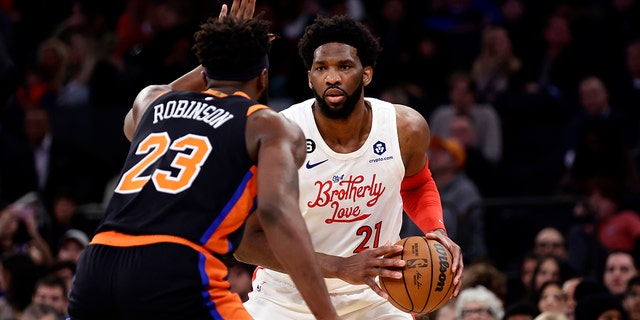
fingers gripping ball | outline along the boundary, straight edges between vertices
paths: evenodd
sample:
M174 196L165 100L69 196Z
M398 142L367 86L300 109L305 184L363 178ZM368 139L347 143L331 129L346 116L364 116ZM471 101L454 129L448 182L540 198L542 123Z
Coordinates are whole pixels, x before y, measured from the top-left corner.
M435 311L446 303L453 294L453 280L454 276L451 270L452 262L452 255L442 244L437 241L418 236L412 236L400 240L396 244L404 247L403 253L394 257L406 261L406 266L402 269L403 279L395 279L380 277L379 282L381 287L389 296L388 301L397 308L405 312L421 314Z

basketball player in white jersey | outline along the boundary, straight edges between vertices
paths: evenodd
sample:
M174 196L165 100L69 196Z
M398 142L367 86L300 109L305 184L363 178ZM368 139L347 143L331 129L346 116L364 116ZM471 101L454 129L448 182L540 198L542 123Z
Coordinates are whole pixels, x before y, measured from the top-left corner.
M403 247L390 245L400 239L403 208L429 239L436 239L453 254L454 296L459 292L463 268L461 249L446 235L439 194L428 168L427 151L430 139L429 128L424 118L412 108L364 97L364 87L370 84L377 56L380 51L379 43L363 25L345 16L319 18L307 28L297 47L308 71L309 86L316 97L284 109L281 113L301 126L307 141L307 159L299 170L300 206L333 302L342 319L413 319L412 315L400 311L385 300L387 296L376 283L376 277L401 278L401 273L390 268L404 266L404 261L382 257L399 253ZM260 266L254 274L253 289L245 306L255 319L313 319L312 315L291 280L266 246L264 234L253 229L257 221L249 218L242 243L235 255L242 261Z

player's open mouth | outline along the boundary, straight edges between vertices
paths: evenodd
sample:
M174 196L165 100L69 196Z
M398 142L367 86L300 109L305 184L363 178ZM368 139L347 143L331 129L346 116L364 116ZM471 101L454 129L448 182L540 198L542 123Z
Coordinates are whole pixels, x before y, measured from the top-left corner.
M341 103L345 98L345 93L341 89L335 88L330 88L325 91L325 95L324 95L327 102L332 104Z

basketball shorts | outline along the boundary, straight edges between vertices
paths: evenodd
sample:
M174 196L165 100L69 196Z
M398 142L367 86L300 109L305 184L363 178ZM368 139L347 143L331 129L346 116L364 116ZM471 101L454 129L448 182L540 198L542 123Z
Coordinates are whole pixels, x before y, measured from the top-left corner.
M161 242L147 245L124 247L96 244L89 245L81 256L69 296L69 312L71 320L100 320L104 319L139 320L177 319L193 320L250 319L238 295L230 292L228 283L220 277L207 278L210 273L227 275L225 269L212 270L210 257L206 258L196 250L182 244Z
M259 320L285 319L296 320L311 320L315 319L302 297L294 286L272 277L260 267L255 272L253 284L253 291L249 293L249 300L243 304L254 319ZM365 319L388 320L402 320L415 319L412 315L401 311L379 296L369 288L348 292L331 294L331 299L340 317L345 320L360 320Z

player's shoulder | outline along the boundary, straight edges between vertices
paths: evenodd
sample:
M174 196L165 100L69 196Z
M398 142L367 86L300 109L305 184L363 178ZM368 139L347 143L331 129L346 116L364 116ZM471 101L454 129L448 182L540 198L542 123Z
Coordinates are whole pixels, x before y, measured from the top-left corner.
M396 112L396 117L399 129L405 126L409 126L411 127L416 126L420 127L427 126L426 120L422 115L422 114L413 108L402 104L393 104Z
M312 104L313 105L314 100L315 99L311 98L294 104L280 111L281 114L290 119L296 118L298 116L304 113L307 108L311 108Z

